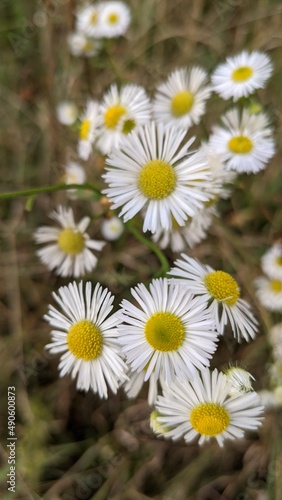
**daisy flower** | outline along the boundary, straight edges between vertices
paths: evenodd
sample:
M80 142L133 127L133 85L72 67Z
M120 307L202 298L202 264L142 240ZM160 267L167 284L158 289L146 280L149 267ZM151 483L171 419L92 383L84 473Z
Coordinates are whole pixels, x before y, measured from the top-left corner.
M84 285L82 281L78 284L74 282L60 288L57 294L53 293L54 298L59 306L59 310L50 304L48 313L43 318L55 329L51 332L52 342L45 347L53 354L63 353L60 360L59 367L61 378L69 372L74 379L77 375L77 389L85 391L92 389L94 393L98 393L101 398L107 398L108 394L107 385L115 394L120 384L127 379L125 374L127 367L122 360L117 342L117 326L120 322L115 314L110 315L114 298L106 287L104 290L98 282L93 289L90 281Z
M108 219L104 219L101 224L101 232L104 238L109 241L114 241L118 239L120 237L124 230L124 226L120 218L114 216Z
M71 54L78 57L82 56L85 57L91 57L96 55L99 51L101 47L100 41L87 37L84 33L74 32L69 35L67 40L69 48Z
M121 36L125 33L129 25L131 20L131 16L130 11L128 7L125 3L118 1L111 1L107 2L103 2L103 7L101 11L101 18L100 16L102 36L105 38L112 38Z
M200 67L194 66L189 69L181 68L171 73L165 82L161 84L157 87L153 107L154 118L156 122L159 122L187 130L194 124L199 123L201 116L205 113L206 102L211 93L211 87L206 83L208 82L207 73Z
M103 7L103 3L98 3L94 5L93 4L84 6L80 9L78 11L76 15L76 30L80 33L90 38L100 38L102 35L101 12Z
M239 98L248 96L258 89L263 88L266 82L272 74L273 67L270 59L267 54L256 51L250 52L244 51L235 56L227 58L225 63L220 64L215 70L211 78L213 90L225 99L233 98L233 101L237 101Z
M78 110L75 104L71 102L67 101L61 101L63 102L59 103L56 109L57 118L58 120L61 124L70 126L70 125L74 124L78 116Z
M256 294L261 304L267 309L271 311L282 311L282 280L278 279L273 279L266 277L262 276L257 278L254 282L256 289Z
M114 147L118 147L122 139L126 137L136 126L142 125L150 121L151 117L151 103L145 91L142 87L133 84L123 85L119 91L117 86L113 84L103 98L100 108L100 115L102 127L101 134L97 143L98 149L105 155L110 153Z
M85 231L90 221L90 217L85 217L78 223L75 222L72 209L59 206L57 210L53 211L49 216L59 224L60 228L45 226L38 228L34 234L35 241L39 244L47 244L36 252L42 262L51 270L55 270L57 274L65 277L70 276L79 277L92 270L97 265L97 257L93 255L92 250L101 251L105 244L105 242L91 239Z
M229 391L229 395L234 395L242 393L247 393L253 391L252 382L254 378L249 372L242 368L238 366L231 366L225 370L225 374L227 378L228 382L231 382L231 386Z
M183 287L169 283L167 279L155 279L150 285L149 290L141 283L130 291L140 307L137 307L126 300L122 301L119 317L124 323L118 327L120 344L132 371L140 372L146 370L144 381L148 380L153 372L156 379L161 376L165 382L169 383L176 375L181 379L188 377L192 379L197 370L209 365L209 361L216 349L217 333L214 328L214 323L206 309L206 303L200 298L195 298Z
M76 162L71 161L67 163L63 177L63 182L66 184L84 184L86 180L86 174L84 169L81 165ZM72 199L76 199L77 197L77 189L70 189L68 190L67 191L67 195Z
M269 331L269 337L272 347L272 351L274 359L278 361L282 360L282 324L281 322L279 323L274 325Z
M225 326L229 320L234 337L240 342L243 338L247 341L255 337L257 330L257 321L253 315L249 304L244 300L240 298L240 290L238 285L234 278L229 274L220 270L215 270L211 267L207 265L203 265L198 261L184 254L181 254L182 259L177 259L175 262L176 267L173 267L169 273L190 292L203 298L209 304L209 309L214 320L218 331L223 335Z
M264 254L261 260L261 267L264 272L269 278L281 280L282 282L282 244L276 243Z
M160 227L166 230L171 229L173 217L179 226L184 226L188 217L193 217L198 210L202 208L209 197L204 191L208 184L210 177L206 162L201 152L189 154L188 149L193 139L181 146L186 132L174 128L164 129L162 125L151 124L132 132L128 137L124 139L119 149L115 149L107 160L106 174L103 176L109 187L104 192L113 204L113 209L123 207L119 215L125 222L131 219L141 210L144 214L143 232L150 230L153 234Z
M223 155L223 158L227 165L228 169L234 170L240 173L256 173L265 168L267 163L273 156L275 152L275 145L268 119L266 115L262 113L255 115L249 113L245 108L241 115L238 109L234 108L226 113L222 119L223 127L215 126L210 139L210 144L216 152Z
M227 439L234 439L243 438L245 430L256 430L261 424L263 407L257 394L252 392L229 396L230 384L224 374L214 370L204 369L201 373L196 375L191 383L187 379L181 382L177 379L172 382L169 388L165 388L162 395L157 398L156 409L161 415L157 419L160 424L171 429L164 435L176 440L182 437L188 443L197 439L200 446L214 437L219 445L223 447L223 442Z
M91 153L93 144L99 132L100 119L99 118L99 104L95 101L90 100L87 104L86 109L80 119L80 121L78 151L79 156L84 160L88 159Z
M162 416L161 415L158 411L155 410L151 412L150 417L150 426L154 433L155 434L159 437L161 437L165 436L168 431L171 430L167 427L165 427L158 421L158 417Z

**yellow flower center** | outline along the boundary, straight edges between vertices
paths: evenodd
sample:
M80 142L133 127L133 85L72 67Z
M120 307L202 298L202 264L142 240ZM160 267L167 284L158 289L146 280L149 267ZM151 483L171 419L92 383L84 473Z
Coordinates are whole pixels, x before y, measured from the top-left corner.
M270 283L270 287L272 291L278 293L282 291L282 282L278 280L272 280Z
M234 153L239 154L245 154L250 152L253 148L253 143L248 137L244 136L236 136L234 137L233 137L229 140L228 145L229 149Z
M238 82L243 82L247 80L253 75L253 71L250 67L244 66L243 67L237 68L237 69L233 71L232 76L233 81Z
M72 325L68 332L67 338L67 342L69 350L77 359L82 359L85 361L93 360L99 357L102 351L103 345L103 337L98 327L95 326L91 321L87 320L82 320Z
M108 16L108 20L110 24L115 24L117 23L119 18L117 14L115 13L113 13Z
M240 291L237 283L232 276L225 272L221 271L215 271L206 275L204 279L205 284L208 291L212 297L221 302L224 302L226 305L231 306L235 304L240 296Z
M90 24L92 25L96 25L98 20L98 16L97 13L93 13L91 16L90 20Z
M161 414L156 410L155 410L151 412L150 417L150 425L153 431L160 434L164 434L169 431L169 428L165 427L162 423L158 422L157 418L161 416Z
M190 111L194 103L194 98L193 94L188 91L182 91L176 94L175 94L171 100L171 111L174 116L179 117L184 115Z
M79 232L75 231L70 228L64 228L60 233L58 239L58 245L60 249L66 254L75 255L81 253L84 248L85 244L83 235Z
M126 121L125 119L123 126L122 131L124 134L128 134L129 133L134 129L136 125L135 121L131 119L127 119Z
M145 337L149 344L156 350L164 352L176 351L183 343L185 335L185 329L183 323L174 314L167 312L160 312L152 315L147 321L145 327Z
M230 421L230 416L227 410L223 407L218 404L214 403L205 403L196 407L191 411L190 416L190 422L192 426L199 434L212 437L217 435L221 433L226 430L229 425Z
M86 140L89 134L90 129L90 125L91 123L89 119L83 120L80 126L79 135L81 140Z
M280 256L276 258L276 263L278 266L282 266L282 256Z
M172 166L164 161L156 159L150 161L144 165L139 175L138 185L143 194L148 198L156 200L162 199L166 197L171 194L175 187L176 183L176 175L174 170Z
M104 115L104 119L106 127L110 129L114 129L117 125L121 117L126 113L126 109L124 106L120 105L116 105L114 106L113 106L108 109L107 110Z

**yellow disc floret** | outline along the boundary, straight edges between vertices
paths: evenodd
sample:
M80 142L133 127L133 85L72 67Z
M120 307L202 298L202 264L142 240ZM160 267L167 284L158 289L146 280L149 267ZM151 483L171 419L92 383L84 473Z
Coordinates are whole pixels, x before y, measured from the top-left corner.
M253 75L253 71L250 67L244 66L240 67L233 71L232 76L233 81L238 82L243 82L247 80Z
M143 194L148 198L156 200L162 199L170 195L174 189L176 184L176 176L174 168L169 164L162 160L156 160L158 159L150 161L144 165L139 175L138 185Z
M282 256L280 256L276 258L276 263L278 266L282 266Z
M129 133L135 128L136 124L134 120L132 119L126 119L123 124L122 133L127 134Z
M240 296L240 292L239 287L237 283L232 276L225 272L221 271L215 271L206 275L204 279L205 284L208 291L213 298L230 306L234 305L237 301Z
M188 91L181 91L174 95L172 99L171 100L171 111L174 116L179 117L183 116L184 115L190 111L194 103L194 98L193 94Z
M230 416L227 410L223 407L218 404L214 403L205 403L196 407L191 411L190 416L190 422L193 428L200 434L206 436L212 437L222 433L229 426L230 420Z
M89 134L90 129L90 125L91 123L89 119L83 120L80 126L79 132L79 136L81 140L86 140Z
M93 360L99 357L102 351L103 343L103 337L98 327L95 326L91 321L87 320L82 320L72 325L68 332L67 337L67 342L69 350L77 359L82 359L85 361Z
M113 13L109 15L108 18L108 22L111 24L115 24L117 23L119 18L117 14L115 13Z
M120 105L116 105L107 109L107 110L104 115L104 121L107 128L112 129L116 128L118 124L121 117L126 113L126 109L124 106Z
M145 327L145 337L149 344L156 350L164 352L176 351L183 343L185 335L185 329L183 324L180 319L173 314L168 312L160 312L152 315L147 321Z
M230 139L228 143L228 146L231 152L238 154L245 154L250 152L253 148L253 144L252 140L245 136L239 135L241 136L235 136Z
M85 244L84 238L81 233L70 228L64 228L60 233L58 239L58 245L60 249L66 254L75 255L81 253L84 248Z
M282 291L282 282L278 280L272 280L270 283L270 287L273 292L278 293Z

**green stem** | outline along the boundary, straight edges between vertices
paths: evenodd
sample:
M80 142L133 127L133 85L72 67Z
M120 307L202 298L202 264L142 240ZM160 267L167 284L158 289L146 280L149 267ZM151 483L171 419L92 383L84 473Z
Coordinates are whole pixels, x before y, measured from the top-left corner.
M133 224L132 221L126 222L126 226L133 236L134 236L143 244L148 248L154 252L159 261L161 265L161 269L157 272L154 275L155 278L162 277L169 271L169 264L163 252L150 240L149 240L136 229Z
M23 197L34 196L43 193L48 193L52 192L72 189L89 190L96 194L100 199L102 195L99 190L93 186L89 184L85 183L86 184L60 184L49 186L34 188L27 189L4 193L0 193L0 199L8 199L18 197Z

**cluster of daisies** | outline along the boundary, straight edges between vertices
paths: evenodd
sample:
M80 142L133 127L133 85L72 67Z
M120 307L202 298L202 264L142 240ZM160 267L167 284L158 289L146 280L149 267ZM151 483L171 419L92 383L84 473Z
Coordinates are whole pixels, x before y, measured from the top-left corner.
M75 31L68 36L68 43L70 51L74 56L92 57L96 55L102 47L102 43L103 39L116 38L124 35L131 21L131 14L127 5L120 1L103 1L93 4L88 4L82 7L77 11L76 16Z

